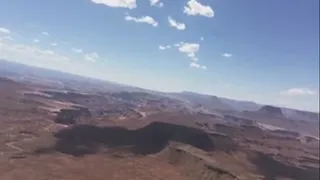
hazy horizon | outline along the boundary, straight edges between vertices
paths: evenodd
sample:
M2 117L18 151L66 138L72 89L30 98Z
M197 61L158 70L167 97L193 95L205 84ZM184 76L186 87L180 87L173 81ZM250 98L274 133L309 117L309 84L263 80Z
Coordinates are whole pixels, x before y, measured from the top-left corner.
M105 79L103 79L81 75L68 72L44 67L39 67L27 64L25 64L18 62L9 61L4 59L0 59L0 61L5 61L11 63L16 63L22 65L28 66L32 68L32 67L39 68L43 69L56 71L62 73L67 73L72 75L79 76L85 78L90 78L101 81L104 81L121 85L125 86L129 86L137 88L140 88L145 90L154 91L162 93L180 93L187 92L199 94L199 95L216 96L219 98L223 98L238 101L247 102L251 103L255 103L258 105L265 106L267 105L274 106L282 108L285 108L299 110L317 113L319 113L319 111L313 111L295 108L292 108L279 105L271 104L267 104L256 102L251 100L243 99L238 99L227 97L220 96L215 94L210 94L202 93L191 91L186 90L176 91L164 91L146 88L132 85L128 84L124 84L116 82L111 80Z

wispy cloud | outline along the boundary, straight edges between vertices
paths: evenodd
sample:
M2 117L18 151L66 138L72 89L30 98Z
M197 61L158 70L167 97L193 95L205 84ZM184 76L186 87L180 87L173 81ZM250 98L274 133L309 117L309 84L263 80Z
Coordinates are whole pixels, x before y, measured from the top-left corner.
M198 64L197 62L191 62L190 65L190 67L202 69L206 70L208 68L206 66Z
M2 40L6 40L13 41L14 39L10 36L7 35L5 36L0 37L0 42Z
M182 44L181 42L179 47L178 45L178 50L183 53L188 54L186 55L192 59L190 60L196 61L198 60L196 56L196 54L199 50L200 49L200 45L196 43L186 43L182 42Z
M165 45L160 45L159 47L159 51L160 50L170 49L172 46L171 45L167 45L163 46Z
M42 32L41 34L45 36L49 36L49 33L47 32Z
M55 53L51 50L45 50L44 52L48 54L54 55L53 54Z
M19 61L23 58L23 61L41 62L46 61L64 61L69 60L69 58L60 54L55 53L51 50L46 49L42 49L35 47L22 44L16 44L10 43L0 42L1 49L0 58L6 59L9 60Z
M173 27L179 30L185 30L186 28L185 24L184 23L180 23L173 19L169 16L168 18L169 26Z
M228 58L232 57L232 54L228 53L224 53L223 55L222 53L222 56Z
M98 4L102 4L106 6L117 8L125 8L132 9L137 7L136 0L90 0L94 3Z
M126 17L125 15L125 20L128 21L132 21L138 23L146 23L151 25L155 27L159 26L158 25L157 21L152 18L153 17L148 16L144 16L137 18L138 17L134 17L127 15Z
M76 48L72 48L71 50L75 53L82 53L84 51L82 49Z
M210 6L203 5L196 0L189 0L187 4L188 5L184 7L184 13L188 14L186 15L191 15L195 16L198 15L207 17L211 18L214 17L214 12Z
M150 4L151 6L160 7L160 8L164 6L165 5L161 2L159 1L161 0L150 0Z
M106 77L105 71L107 67L96 67L92 62L92 58L97 57L95 53L88 55L88 59L86 60L73 59L72 56L69 56L60 51L46 48L43 48L40 46L37 47L33 45L21 44L13 42L0 41L1 52L0 55L0 59L4 59L10 61L26 64L33 66L51 69L67 72L79 75L83 75L96 78L99 77Z
M307 88L293 88L280 92L281 95L290 96L299 96L314 95L318 92L315 91Z
M204 39L204 37L200 37L200 40L203 41Z
M2 27L0 27L0 33L9 34L10 32L10 30L6 28Z
M185 42L182 41L178 43L175 43L174 45L175 47L179 47Z
M189 65L191 66L189 67L204 69L204 70L208 68L207 67L198 63L198 59L196 55L196 54L200 49L200 44L195 43L191 43L182 42L174 44L174 46L178 48L178 51L185 54L189 57L191 61Z
M95 62L96 62L96 60L100 57L98 53L96 52L91 52L93 53L88 53L84 55L84 59L88 61Z
M35 43L39 43L41 41L38 39L33 39L34 44Z
M50 44L52 45L50 46L57 46L59 44L55 42L54 42Z

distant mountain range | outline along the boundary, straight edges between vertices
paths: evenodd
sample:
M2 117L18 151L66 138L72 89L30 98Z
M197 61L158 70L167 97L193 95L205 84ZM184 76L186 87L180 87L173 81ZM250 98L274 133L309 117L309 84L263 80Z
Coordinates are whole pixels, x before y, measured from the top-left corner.
M170 93L171 96L190 104L193 104L204 107L205 109L212 110L220 110L220 112L234 113L242 115L250 113L250 114L260 116L264 115L266 117L270 117L283 118L295 120L314 121L319 121L319 113L304 111L287 108L273 106L267 105L263 105L248 101L241 101L224 98L219 97L210 95L206 95L197 93L189 92L184 91L179 93ZM241 113L245 111L247 113Z
M200 110L203 112L219 113L224 112L250 112L255 114L260 113L266 113L270 115L275 115L294 120L315 121L319 121L319 113L277 107L258 104L250 101L241 101L197 93L185 91L182 92L168 93L161 92L120 84L113 82L80 76L58 71L41 68L33 67L0 59L0 76L10 78L16 81L38 83L46 85L60 89L72 91L72 90L95 93L106 92L117 92L121 91L136 92L143 92L161 96L169 97L186 103L186 107Z
M227 103L224 102L219 98L217 96L207 95L191 92L185 91L177 93L170 93L168 94L172 96L170 97L174 97L182 101L186 101L185 102L194 104L198 106L202 106L210 110L236 110L236 109Z

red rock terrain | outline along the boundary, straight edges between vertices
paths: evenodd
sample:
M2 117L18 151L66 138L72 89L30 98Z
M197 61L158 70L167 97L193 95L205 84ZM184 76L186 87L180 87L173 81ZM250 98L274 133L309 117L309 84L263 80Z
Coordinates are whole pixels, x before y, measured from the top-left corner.
M299 133L283 130L270 130L260 128L255 121L233 117L233 120L222 119L212 115L197 114L184 111L168 111L158 104L167 100L155 100L149 97L142 102L140 95L132 97L125 93L133 104L125 104L118 99L119 93L115 96L107 95L73 93L69 94L53 93L49 96L41 95L36 96L24 95L24 92L36 91L36 87L18 83L7 79L0 79L0 180L28 180L61 179L65 180L82 179L98 180L102 179L125 180L129 179L146 180L154 179L163 180L198 180L265 179L269 180L278 179L307 180L319 179L319 140L311 136L304 136ZM116 109L123 118L108 114L108 108ZM125 112L131 112L146 112L144 117ZM155 106L156 110L149 107L150 98ZM99 108L107 113L95 113Z

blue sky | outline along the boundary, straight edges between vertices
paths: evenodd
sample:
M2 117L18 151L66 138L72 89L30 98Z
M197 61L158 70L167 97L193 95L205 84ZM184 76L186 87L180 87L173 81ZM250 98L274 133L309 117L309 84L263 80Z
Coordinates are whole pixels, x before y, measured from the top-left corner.
M209 0L129 0L53 0L49 1L37 0L30 1L20 0L1 0L0 5L0 58L41 67L45 67L87 76L99 78L161 91L180 91L185 90L217 95L242 100L251 100L260 103L270 104L315 111L319 111L319 0L280 0L259 1Z

